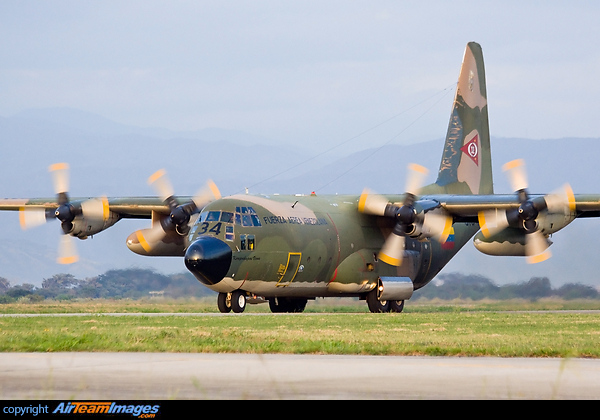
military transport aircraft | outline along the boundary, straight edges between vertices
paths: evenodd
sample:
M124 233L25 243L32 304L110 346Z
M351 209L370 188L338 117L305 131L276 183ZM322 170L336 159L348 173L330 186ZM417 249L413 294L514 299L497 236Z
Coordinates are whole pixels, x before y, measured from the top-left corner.
M176 196L164 170L158 171L148 181L158 193L158 197L118 198L70 198L68 192L68 165L62 164L51 165L56 197L48 199L0 199L0 210L19 211L22 227L28 228L55 218L61 222L62 232L59 263L74 263L77 259L73 242L75 237L82 239L98 233L127 218L151 219L151 227L133 233L126 239L129 249L144 256L180 256L199 282L218 293L218 307L221 312L243 312L247 304L268 301L272 312L302 312L309 298L350 296L365 299L371 312L400 312L413 291L427 285L473 235L476 248L485 254L524 256L534 264L550 257L548 236L565 227L577 217L600 217L600 195L574 195L569 185L547 195L529 195L524 163L520 159L504 165L515 194L494 195L493 188L486 86L482 50L478 43L468 43L465 51L437 179L432 185L422 186L427 169L410 164L403 194L381 196L366 190L359 196L293 196L235 195L223 198L211 181L195 197Z

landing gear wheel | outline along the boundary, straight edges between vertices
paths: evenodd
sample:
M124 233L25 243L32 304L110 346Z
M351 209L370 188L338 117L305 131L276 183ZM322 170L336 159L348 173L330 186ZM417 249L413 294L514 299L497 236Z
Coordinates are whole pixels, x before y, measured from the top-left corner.
M395 301L390 301L390 311L393 312L399 313L403 311L404 305L405 300L399 300Z
M218 308L221 313L228 313L232 310L231 301L231 293L219 293L217 299L217 304Z
M270 298L268 302L269 302L269 307L272 313L281 313L285 312L284 307L282 300L282 298Z
M373 313L384 313L390 311L390 301L385 301L379 300L378 293L377 289L374 289L366 295L366 299L368 306L369 310Z
M234 313L241 313L245 310L246 304L246 292L241 290L235 290L235 291L231 293L231 309L232 309Z
M305 308L307 303L307 299L298 298L296 299L292 299L292 303L291 303L289 312L299 313L303 312Z
M271 312L276 313L299 313L303 312L305 308L307 303L307 299L301 298L294 298L278 297L269 299L269 305Z

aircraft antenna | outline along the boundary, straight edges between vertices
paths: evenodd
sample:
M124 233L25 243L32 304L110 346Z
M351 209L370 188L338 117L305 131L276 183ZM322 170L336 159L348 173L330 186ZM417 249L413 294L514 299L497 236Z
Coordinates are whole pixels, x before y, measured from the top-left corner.
M415 104L390 117L383 121L365 130L360 133L345 140L332 147L314 155L295 165L289 167L248 187L244 188L247 192L249 188L255 187L260 184L275 178L281 175L305 164L342 146L372 131L397 118L441 94L441 98L436 101L433 106L429 108L422 114L399 133L394 136L376 150L373 154L396 138L410 127L426 114L445 97L448 92L453 90L457 83L455 82L443 89ZM322 188L332 183L341 177L336 178L329 183L321 187ZM348 172L355 168L353 167L346 171L342 176ZM243 191L239 191L236 193L240 193ZM366 157L369 158L372 154Z
M315 191L319 191L333 183L347 174L357 167L363 164L367 160L369 159L378 152L384 147L396 139L411 127L415 124L424 116L428 113L440 102L445 98L447 93L451 91L450 88L456 86L456 83L455 83L448 87L443 90L444 94L422 113L419 115L399 132L393 136L384 143L370 153L366 154L362 159L342 173L325 184L315 190Z

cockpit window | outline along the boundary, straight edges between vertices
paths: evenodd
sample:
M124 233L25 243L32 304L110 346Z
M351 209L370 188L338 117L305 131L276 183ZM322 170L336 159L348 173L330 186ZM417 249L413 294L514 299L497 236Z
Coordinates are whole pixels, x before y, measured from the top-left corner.
M199 219L200 224L212 222L222 222L228 224L234 224L238 226L249 227L261 227L262 225L259 217L253 207L247 206L237 206L235 212L223 211L210 211L202 212Z
M209 222L214 221L218 221L220 217L220 213L222 212L216 211L209 211L208 214L206 221Z
M225 211L221 213L220 221L227 223L233 223L234 213L232 212L225 212Z
M247 227L252 226L252 220L250 215L246 214L242 214L242 226L243 226Z
M208 211L210 212L205 212L201 213L200 222L206 222L219 221L221 215L221 211Z
M225 241L236 242L236 233L233 226L254 227L261 227L262 225L259 217L253 207L247 206L237 206L234 211L205 211L201 213L193 228L190 230L189 239L191 241L198 235L214 235L219 236L224 232ZM254 234L243 233L239 232L238 237L240 241L239 246L239 250L254 251L256 244L256 238Z
M253 208L248 206L242 206L236 207L235 220L235 224L246 227L258 227L262 226L262 225L258 216Z

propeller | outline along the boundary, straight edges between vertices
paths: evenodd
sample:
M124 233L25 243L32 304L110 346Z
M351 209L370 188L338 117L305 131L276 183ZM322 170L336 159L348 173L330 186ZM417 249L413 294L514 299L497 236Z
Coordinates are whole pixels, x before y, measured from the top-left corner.
M407 235L422 235L426 237L433 237L443 244L449 236L453 220L443 209L439 209L437 203L432 209L419 212L415 209L416 198L426 178L428 171L425 167L415 164L409 164L408 169L404 200L401 206L391 203L383 196L364 190L359 200L359 211L366 214L388 217L396 219L396 224L379 252L379 259L390 265L400 266L403 258L406 238Z
M70 264L78 261L78 257L73 232L75 218L79 216L96 220L109 220L109 206L107 197L90 199L79 203L71 203L69 199L69 165L65 163L58 163L49 166L48 170L51 174L58 206L54 209L22 207L19 213L21 228L28 229L39 226L54 218L60 221L63 234L58 245L58 255L57 262L61 264Z
M525 252L528 263L536 263L544 261L551 257L551 253L549 249L550 244L543 233L539 229L539 225L537 221L539 214L545 211L552 213L561 213L566 215L575 210L575 200L571 187L567 184L556 191L542 197L531 198L528 191L528 184L524 160L518 159L507 163L503 166L503 170L507 173L511 186L517 194L520 205L517 209L505 210L492 209L479 212L479 222L483 235L487 238L491 237L509 227L515 227L525 232Z
M152 244L162 240L169 232L175 232L182 236L186 235L189 231L188 224L192 215L197 213L206 205L210 202L221 197L221 195L215 183L211 179L195 194L189 202L182 204L178 204L173 187L167 175L166 170L162 169L152 174L148 179L148 183L156 192L165 204L169 206L170 212L169 217L161 218L159 222L154 223L151 229L139 230L135 233L141 245L148 253L151 250Z

